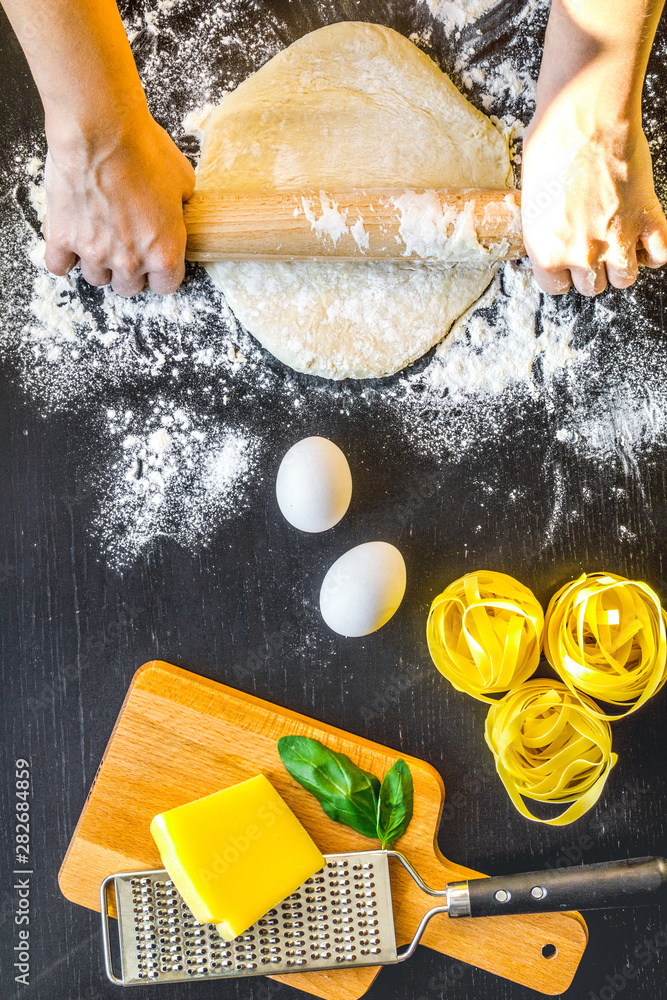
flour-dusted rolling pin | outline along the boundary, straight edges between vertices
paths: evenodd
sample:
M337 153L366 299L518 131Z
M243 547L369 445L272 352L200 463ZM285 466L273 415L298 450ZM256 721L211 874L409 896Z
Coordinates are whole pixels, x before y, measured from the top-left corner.
M525 254L520 220L520 192L516 190L401 190L383 191L248 193L196 192L184 207L188 237L186 257L193 261L332 259L353 261L374 260L481 264L490 260L517 259Z

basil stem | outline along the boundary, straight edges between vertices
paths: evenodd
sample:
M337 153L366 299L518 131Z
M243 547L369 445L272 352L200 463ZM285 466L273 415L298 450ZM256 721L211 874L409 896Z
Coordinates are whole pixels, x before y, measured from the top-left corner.
M394 841L404 834L412 818L413 812L413 786L410 769L403 759L398 759L384 776L378 801L377 820L377 836L380 840L382 848L391 847Z

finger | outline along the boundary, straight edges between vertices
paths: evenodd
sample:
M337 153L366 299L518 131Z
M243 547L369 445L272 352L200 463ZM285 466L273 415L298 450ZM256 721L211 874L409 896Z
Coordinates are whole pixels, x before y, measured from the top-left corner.
M540 289L549 294L554 295L562 295L568 292L572 285L570 274L567 269L557 268L546 269L541 267L533 262L533 275L536 282Z
M620 253L616 253L613 249L609 251L605 262L609 283L617 289L623 289L631 286L635 281L637 277L638 265L636 249L631 245L622 248Z
M607 273L604 263L600 262L586 267L571 267L572 281L577 290L581 294L587 297L592 297L601 293L607 287Z
M111 280L111 270L88 259L81 258L80 263L80 268L83 278L91 285L97 287L108 285Z
M651 268L660 268L667 262L667 220L662 210L658 205L648 216L640 236L644 251L641 255L642 263Z
M150 270L148 274L148 284L151 290L158 294L163 295L173 294L180 286L185 276L184 248L178 253L171 253L160 261L160 266Z
M57 276L63 276L69 273L76 264L78 260L78 256L72 251L65 246L47 242L45 252L45 264L48 271Z
M117 294L123 297L133 297L141 293L144 289L146 285L147 275L134 273L130 274L114 270L111 276L111 283L113 291Z
M610 227L607 246L602 255L606 268L608 280L613 287L620 289L626 288L633 284L637 276L637 233L635 228L625 227L623 219L619 217Z
M148 285L152 291L160 295L167 295L175 293L182 283L185 275L185 266L184 263L177 268L167 271L152 271L148 273Z
M187 235L184 223L180 222L180 232L177 227L170 243L164 243L160 250L152 252L148 259L148 282L150 289L158 294L165 295L174 293L182 283L185 275L185 252Z

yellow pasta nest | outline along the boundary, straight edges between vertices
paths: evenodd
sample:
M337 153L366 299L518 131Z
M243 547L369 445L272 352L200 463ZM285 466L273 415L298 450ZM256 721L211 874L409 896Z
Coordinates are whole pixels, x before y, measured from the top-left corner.
M594 703L585 695L574 695L559 681L536 679L527 682L492 705L487 715L485 737L494 757L497 771L515 807L528 819L556 826L566 825L578 819L598 800L610 771L618 757L611 752L611 730L607 721L596 716ZM543 820L531 813L521 796L534 800L558 804L571 803L559 817Z
M590 712L600 718L618 719L637 710L664 685L667 675L667 646L665 626L665 613L655 592L644 583L628 580L610 573L586 574L562 587L550 601L546 615L544 649L547 659L571 691L584 701L584 693L608 704L625 707L625 711L612 716L601 712L598 706L585 700Z
M529 589L508 575L490 571L479 571L465 575L448 586L432 603L427 624L427 639L429 651L437 668L456 688L483 702L492 703L491 695L501 694L522 683L533 673L539 662L544 624L543 608Z

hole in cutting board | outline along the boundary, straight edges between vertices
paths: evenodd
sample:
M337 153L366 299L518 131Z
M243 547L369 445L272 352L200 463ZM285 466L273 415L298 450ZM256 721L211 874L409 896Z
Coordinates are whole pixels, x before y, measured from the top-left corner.
M548 943L542 946L541 952L543 957L547 959L550 959L556 956L557 952L556 946L551 943Z

